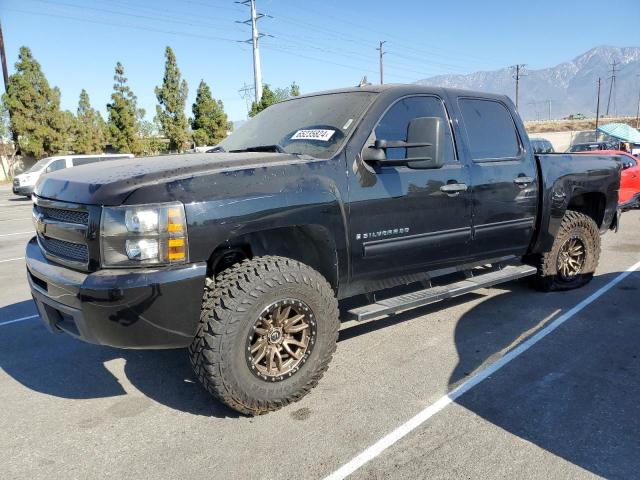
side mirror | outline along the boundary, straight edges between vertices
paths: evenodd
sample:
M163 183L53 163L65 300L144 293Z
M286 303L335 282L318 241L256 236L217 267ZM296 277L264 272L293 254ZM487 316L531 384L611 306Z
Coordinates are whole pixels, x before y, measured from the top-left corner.
M405 166L416 169L429 169L440 168L444 163L442 146L445 140L445 126L443 120L438 117L419 117L410 121L407 130L407 141L377 139L374 145L365 149L362 153L362 158L364 162L388 166ZM387 159L385 151L390 148L406 148L406 158L398 159Z
M622 168L624 170L634 167L632 166L634 166L632 162L628 161L624 162L623 161Z
M409 124L407 134L407 144L417 146L408 148L406 161L409 168L420 169L433 169L442 167L444 163L444 154L443 147L445 140L445 127L443 119L439 117L420 117L412 120Z

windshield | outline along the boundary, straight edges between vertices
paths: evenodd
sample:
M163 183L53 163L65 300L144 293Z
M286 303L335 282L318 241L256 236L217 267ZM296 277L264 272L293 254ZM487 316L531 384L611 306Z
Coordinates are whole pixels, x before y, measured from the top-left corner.
M41 170L46 167L51 160L51 158L44 158L35 163L31 168L24 172L25 173L32 173L37 172Z
M308 155L319 158L329 158L335 154L350 130L355 127L355 122L372 100L375 94L370 92L347 92L298 98L272 105L249 121L219 144L226 152L253 150L268 151L280 151L288 153Z

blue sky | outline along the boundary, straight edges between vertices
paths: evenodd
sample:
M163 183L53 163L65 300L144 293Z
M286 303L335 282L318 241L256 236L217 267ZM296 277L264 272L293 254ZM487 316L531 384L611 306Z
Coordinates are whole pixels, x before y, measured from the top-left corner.
M410 82L433 75L495 69L517 63L525 63L531 68L544 68L572 58L597 45L640 46L640 2L636 0L599 1L587 0L565 0L525 2L468 0L443 2L418 1L258 0L258 10L274 17L259 20L260 31L274 36L262 39L261 51L264 82L276 87L298 82L303 93L357 84L364 74L373 82L378 82L377 40L386 40L385 82ZM21 45L30 46L51 84L61 88L63 108L75 111L81 88L88 90L92 104L103 112L111 94L115 61L121 61L141 107L146 108L148 120L155 114L154 87L162 82L165 45L174 48L182 74L189 84L188 114L200 79L206 80L233 120L246 118L246 105L237 90L254 81L250 46L236 41L250 38L249 27L234 22L248 18L248 8L228 0L0 0L0 12L10 73Z

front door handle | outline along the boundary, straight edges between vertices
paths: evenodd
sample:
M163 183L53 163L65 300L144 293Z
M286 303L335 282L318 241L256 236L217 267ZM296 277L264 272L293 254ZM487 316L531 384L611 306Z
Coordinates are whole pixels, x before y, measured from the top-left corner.
M452 183L451 184L447 184L440 187L440 190L450 196L457 196L462 192L467 191L468 187L465 183Z
M534 178L525 176L520 176L518 177L517 177L513 180L516 185L521 186L525 186L530 184L534 182Z

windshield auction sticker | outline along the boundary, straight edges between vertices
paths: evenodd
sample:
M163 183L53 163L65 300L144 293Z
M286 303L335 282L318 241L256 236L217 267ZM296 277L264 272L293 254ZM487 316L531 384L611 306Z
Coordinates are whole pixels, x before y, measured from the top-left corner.
M291 140L313 140L322 141L326 142L330 140L335 133L335 130L325 129L307 129L305 130L298 130L291 138Z

